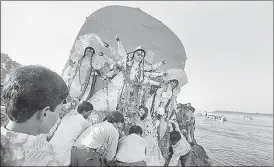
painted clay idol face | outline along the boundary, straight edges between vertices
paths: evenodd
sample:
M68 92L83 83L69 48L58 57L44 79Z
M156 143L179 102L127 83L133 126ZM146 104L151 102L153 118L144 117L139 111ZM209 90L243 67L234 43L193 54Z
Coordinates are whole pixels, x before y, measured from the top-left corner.
M145 113L144 109L141 108L139 111L140 116L143 116Z
M92 57L94 53L93 50L89 49L87 49L85 53L86 56L88 57Z
M146 54L142 51L138 51L134 53L134 60L138 62L140 62L144 59L145 55Z
M178 83L177 80L175 81L171 81L170 83L172 87L173 88L177 87Z

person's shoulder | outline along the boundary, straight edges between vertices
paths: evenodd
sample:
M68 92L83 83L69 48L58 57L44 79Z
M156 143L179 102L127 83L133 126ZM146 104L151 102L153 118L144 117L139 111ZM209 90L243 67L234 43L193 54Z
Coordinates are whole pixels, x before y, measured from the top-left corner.
M91 130L92 126L90 126L88 127L82 131L82 132L78 137L76 140L82 140L82 138L83 138L90 134L91 132Z
M82 115L77 112L73 113L75 114L70 115L70 119L75 120L77 120L81 122L85 122L86 120Z
M61 124L67 124L69 122L70 123L74 123L75 121L79 122L77 121L81 120L82 115L81 115L77 113L68 113L70 114L66 115L62 118Z
M135 139L142 140L146 140L141 136L137 134L133 133L129 135L126 136L130 139Z
M26 144L26 149L30 149L31 150L35 148L35 150L40 150L41 152L45 151L44 152L49 154L53 153L54 149L53 151L53 145L49 142L48 142L45 134L40 134L42 135L34 136L29 136L28 141ZM28 147L30 145L33 147Z
M141 141L146 142L147 142L145 138L142 136L138 135L138 137Z
M109 134L109 135L113 135L117 136L118 135L119 137L119 133L118 130L113 126L114 125L106 121L102 122L105 123L105 124L107 128L106 129Z
M101 122L97 124L96 124L92 126L101 127L105 127L103 128L107 131L111 131L114 127L115 128L112 124L107 121L102 121L104 122Z
M138 143L139 141L139 145L140 144L143 145L147 145L148 144L145 138L141 136L136 134L131 134L133 135L129 138L127 139L131 141L135 141L136 142L136 143L133 144L138 144ZM138 141L137 143L136 141Z

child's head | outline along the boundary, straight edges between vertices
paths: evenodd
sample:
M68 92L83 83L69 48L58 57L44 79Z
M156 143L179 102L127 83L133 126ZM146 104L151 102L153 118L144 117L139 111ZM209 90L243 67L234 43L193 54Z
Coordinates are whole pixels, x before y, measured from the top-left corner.
M65 83L61 77L56 73L42 66L37 66L32 65L20 67L16 69L9 73L5 80L3 87L2 95L2 99L6 108L6 112L10 120L11 121L17 123L26 123L35 124L38 130L38 133L48 133L52 126L55 124L62 109L63 103L68 94L68 89Z
M130 126L129 132L129 136L131 134L135 134L133 133L140 135L141 137L143 132L141 127L139 126L133 126L131 128Z

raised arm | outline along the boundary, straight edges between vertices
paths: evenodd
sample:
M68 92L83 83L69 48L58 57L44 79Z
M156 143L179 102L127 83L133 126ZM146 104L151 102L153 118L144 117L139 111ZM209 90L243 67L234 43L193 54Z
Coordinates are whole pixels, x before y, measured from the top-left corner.
M165 59L164 61L162 61L158 63L151 65L145 66L144 69L146 71L152 71L158 69L158 68L166 63Z
M159 77L165 75L165 73L161 72L144 72L144 76L146 77L153 78Z
M121 58L122 56L123 64L124 68L126 68L127 56L127 52L125 48L123 47L122 43L119 38L120 37L116 36L116 40L118 43L118 54Z
M188 153L191 149L191 148L189 144L183 136L182 136L181 140L173 147L173 154L171 159L168 165L169 166L176 166L178 164L180 157Z

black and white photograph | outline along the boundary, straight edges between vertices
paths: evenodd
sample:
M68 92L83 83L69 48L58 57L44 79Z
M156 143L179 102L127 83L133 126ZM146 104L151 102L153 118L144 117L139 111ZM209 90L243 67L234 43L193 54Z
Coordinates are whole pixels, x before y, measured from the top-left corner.
M104 166L108 167L131 166L159 166L166 167L181 166L273 166L273 1L1 1L1 166Z

